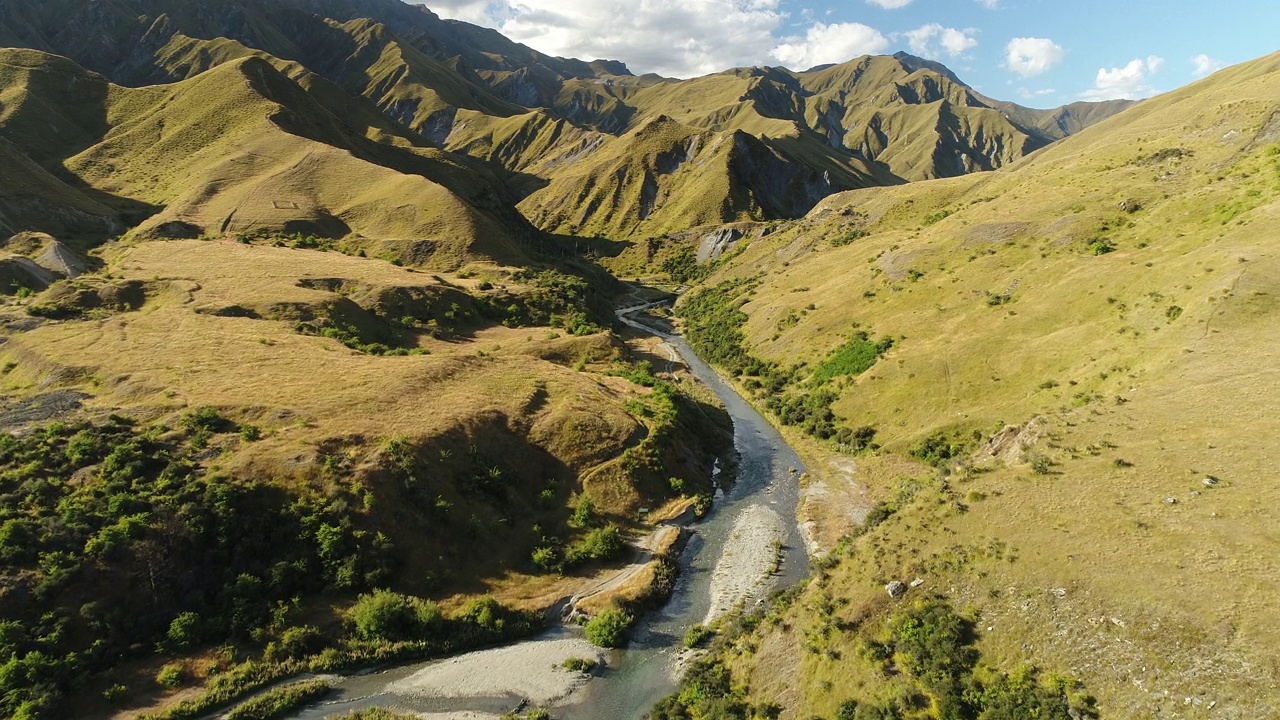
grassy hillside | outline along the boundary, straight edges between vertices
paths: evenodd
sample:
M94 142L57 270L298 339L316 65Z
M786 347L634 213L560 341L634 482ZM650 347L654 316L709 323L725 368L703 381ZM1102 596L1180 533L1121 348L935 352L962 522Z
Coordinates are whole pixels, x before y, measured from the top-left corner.
M35 161L61 177L10 192L6 216L24 212L29 219L20 229L63 232L66 216L80 220L95 208L83 194L88 193L129 221L143 236L188 237L217 233L261 234L298 232L329 238L346 238L352 246L412 263L455 268L473 257L526 263L537 233L503 199L502 183L484 166L423 146L346 94L294 66L307 89L255 54L172 85L133 89L116 86L57 57L23 49L0 51L0 79L9 98L0 117L0 134ZM123 223L99 222L98 241ZM22 209L30 206L58 208L42 218ZM79 195L64 186L69 183L85 188Z
M102 251L103 269L12 301L0 313L4 328L0 453L0 641L4 714L19 717L74 717L168 703L172 717L188 717L282 675L451 651L531 631L542 624L537 615L623 551L624 533L638 526L638 509L682 505L709 491L712 460L731 451L722 413L634 365L622 344L601 326L584 278L555 270L477 266L463 276L427 274L333 251L305 248L314 237L254 244L225 239L113 243ZM405 604L417 620L369 630L360 603ZM377 588L390 588L410 599L358 599ZM175 686L208 684L199 701ZM173 682L155 680L165 663L173 666ZM228 655L209 650L229 642Z
M1275 486L1270 482L1268 437L1279 428L1269 400L1276 385L1274 288L1280 265L1270 241L1280 223L1280 57L1271 55L1150 101L994 173L834 195L801 220L762 238L751 238L677 307L693 340L712 346L750 394L791 429L811 468L805 514L815 539L834 559L777 619L748 635L722 656L755 700L781 702L784 717L832 717L850 699L909 717L931 717L946 693L869 651L883 619L927 597L940 596L965 617L987 673L1016 673L1025 663L1081 681L1105 717L1264 716L1276 704L1275 623ZM898 601L884 592L885 582L923 580ZM839 545L834 544L868 515L875 528Z

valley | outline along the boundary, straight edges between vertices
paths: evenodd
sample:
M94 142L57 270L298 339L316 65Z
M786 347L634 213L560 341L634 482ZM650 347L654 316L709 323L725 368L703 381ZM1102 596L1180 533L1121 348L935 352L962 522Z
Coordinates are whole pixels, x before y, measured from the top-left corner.
M686 80L633 74L622 62L551 57L485 29L394 0L239 0L203 9L177 0L0 0L0 715L25 719L259 717L359 717L359 712L577 718L1265 718L1278 704L1274 451L1280 165L1280 54L1261 57L1144 101L1079 102L1043 111L986 97L940 63L903 52L808 68L744 67Z

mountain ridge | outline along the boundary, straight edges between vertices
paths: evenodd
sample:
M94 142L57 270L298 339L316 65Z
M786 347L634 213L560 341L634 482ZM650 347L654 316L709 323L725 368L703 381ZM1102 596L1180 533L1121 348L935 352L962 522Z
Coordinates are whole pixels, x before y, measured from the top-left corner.
M586 216L569 209L581 185L629 187L633 181L591 175L563 160L584 146L614 145L616 155L625 155L628 133L661 115L697 131L751 133L770 150L754 157L778 156L791 180L780 192L803 202L773 203L731 189L751 186L754 164L722 164L714 182L667 185L644 192L659 198L692 193L691 205L720 209L694 222L779 219L801 215L827 192L960 174L999 167L1124 107L1122 102L1038 111L981 97L943 66L908 55L866 57L803 74L780 68L739 68L685 81L634 75L617 62L552 58L506 39L494 31L440 18L426 9L392 0L240 0L215 7L193 8L175 0L129 0L89 6L78 0L39 3L11 0L0 8L3 42L63 54L125 87L186 80L226 62L261 53L297 67L288 74L309 72L372 103L384 116L446 150L475 155L499 166L515 196L545 232L606 232L617 237L650 236L689 228L674 212L640 213L611 198ZM640 179L628 193L654 183Z

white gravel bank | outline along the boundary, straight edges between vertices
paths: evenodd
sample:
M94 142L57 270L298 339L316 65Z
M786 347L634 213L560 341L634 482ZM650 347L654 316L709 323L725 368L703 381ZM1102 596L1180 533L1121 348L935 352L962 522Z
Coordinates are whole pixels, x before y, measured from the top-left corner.
M392 694L433 698L500 697L509 695L525 699L535 705L545 705L565 697L589 680L590 676L566 670L562 667L563 661L571 657L595 659L599 663L605 661L602 650L583 639L571 637L551 637L524 642L511 646L473 652L426 666L412 675L388 685L386 690Z
M757 595L763 590L775 565L776 559L775 542L781 542L784 536L784 522L776 512L763 505L752 505L744 510L735 520L721 555L715 564L710 586L710 608L703 624L709 624L750 597Z

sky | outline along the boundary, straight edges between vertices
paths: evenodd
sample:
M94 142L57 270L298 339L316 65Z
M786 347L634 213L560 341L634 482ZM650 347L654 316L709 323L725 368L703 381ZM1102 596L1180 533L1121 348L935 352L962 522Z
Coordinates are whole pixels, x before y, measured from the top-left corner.
M901 50L944 63L968 84L990 97L1037 107L1051 107L1081 100L1138 99L1174 89L1222 68L1280 50L1280 0L847 0L843 3L820 0L427 0L422 3L441 16L493 27L512 39L552 56L622 60L636 74L651 72L684 79L745 65L779 65L798 71L822 64L843 62L864 54L891 54Z

